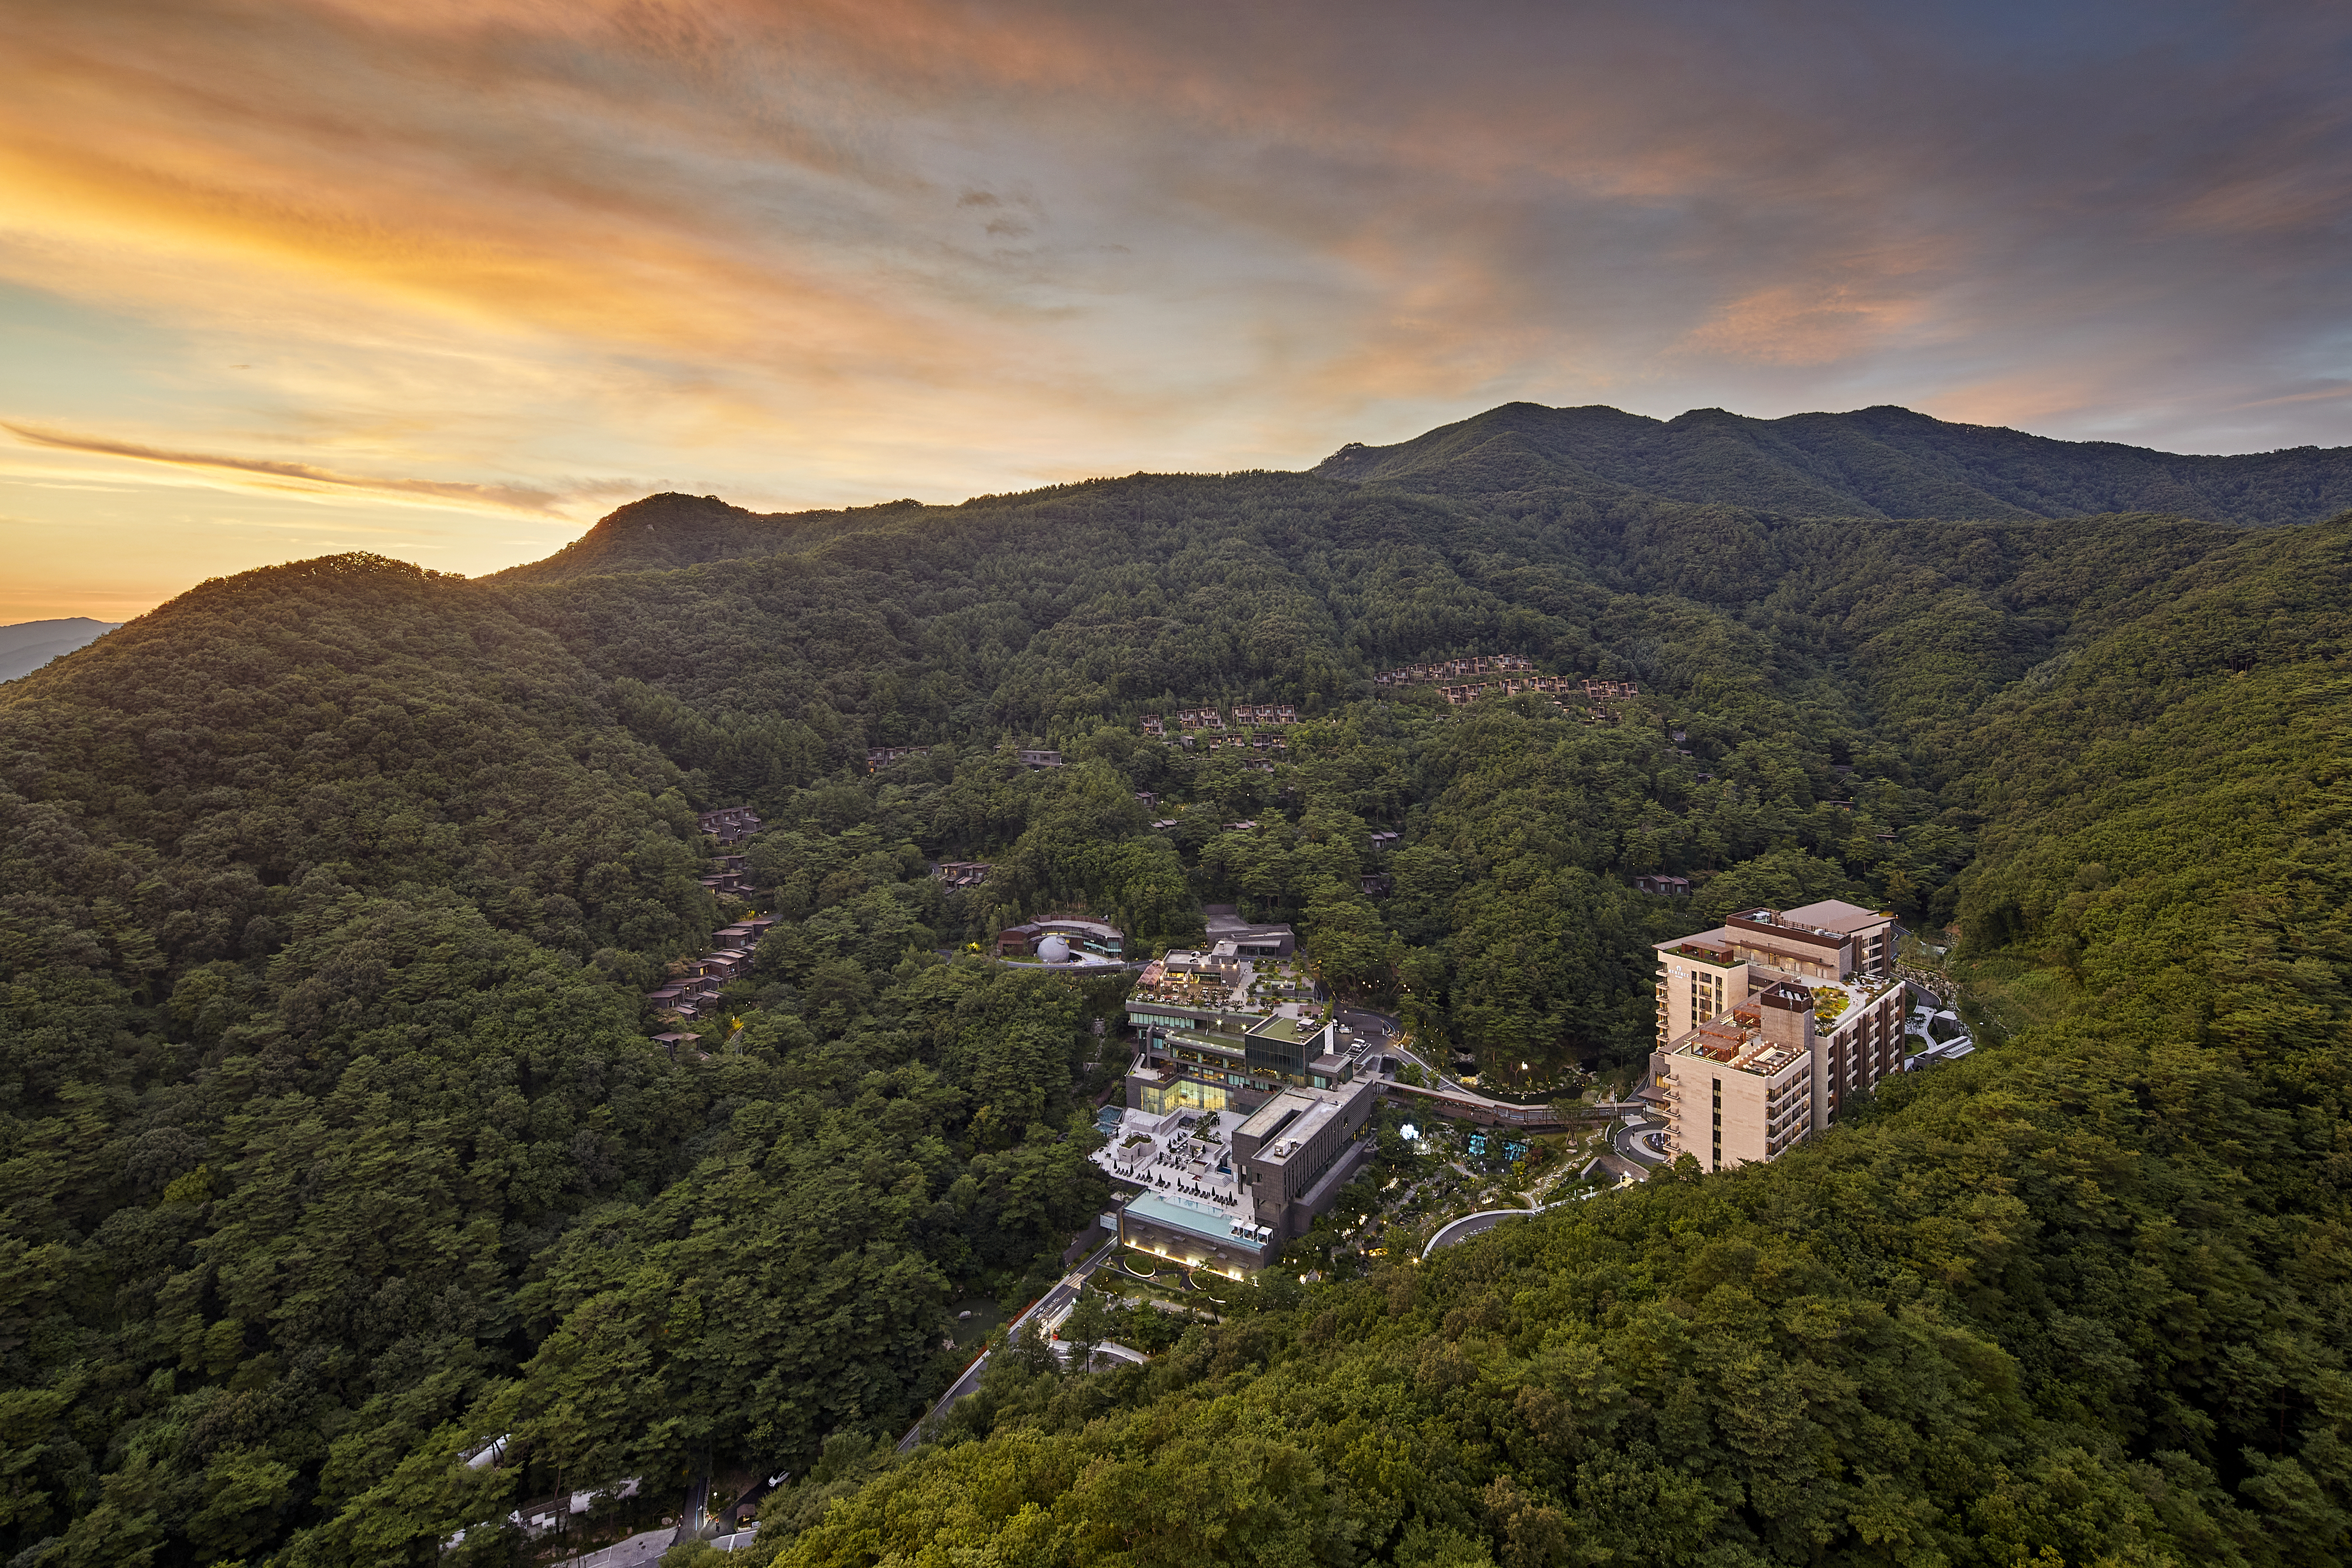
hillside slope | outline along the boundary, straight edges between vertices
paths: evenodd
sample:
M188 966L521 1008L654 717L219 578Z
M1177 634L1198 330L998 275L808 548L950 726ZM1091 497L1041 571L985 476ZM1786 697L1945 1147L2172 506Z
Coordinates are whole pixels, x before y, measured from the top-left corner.
M2068 443L1999 428L1948 423L1895 406L1764 420L1702 409L1663 422L1605 407L1563 408L1513 402L1390 447L1347 446L1313 470L1328 477L1456 496L1491 497L1547 491L1598 502L1635 491L1676 501L1721 504L1801 515L1958 519L2041 517L2127 512L2165 513L2244 527L2314 522L2352 507L2352 448L2307 448L2240 456L2180 455L2109 443Z
M1350 1283L1249 1291L1152 1365L1075 1379L1007 1364L910 1464L845 1463L770 1499L759 1551L795 1568L840 1568L1017 1548L1071 1566L1285 1560L1459 1565L1864 1563L2333 1565L2352 1550L2352 1413L2340 1399L2351 1348L2352 950L2341 913L2352 885L2346 745L2352 711L2352 517L2205 553L2114 598L2049 660L1971 716L1948 798L1987 824L1963 915L1973 968L1999 1019L1972 1060L1887 1083L1867 1113L1770 1165L1704 1178L1692 1169L1513 1225L1423 1263L1389 1253ZM1399 1142L1359 1189L1432 1180L1438 1162Z

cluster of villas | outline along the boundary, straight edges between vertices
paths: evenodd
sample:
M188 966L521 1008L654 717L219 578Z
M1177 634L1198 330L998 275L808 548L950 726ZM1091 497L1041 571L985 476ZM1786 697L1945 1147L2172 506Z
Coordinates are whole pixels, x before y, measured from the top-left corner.
M1467 657L1403 666L1378 673L1373 679L1377 686L1398 686L1424 684L1440 684L1470 676L1533 671L1533 660L1526 655L1506 653L1502 654Z
M700 831L715 840L722 849L729 849L744 841L761 830L761 821L749 806L736 806L699 813L697 820Z
M1299 720L1294 705L1284 704L1236 705L1231 708L1232 727L1238 729L1296 725ZM1224 711L1213 706L1176 711L1173 729L1178 736L1191 732L1221 733L1228 728ZM1172 737L1170 726L1160 714L1148 714L1141 717L1142 733L1150 737L1165 739Z
M1642 1097L1664 1113L1668 1157L1688 1153L1708 1172L1771 1159L1833 1122L1843 1107L1905 1066L1906 989L1895 963L1901 932L1894 915L1832 900L1785 911L1753 909L1731 915L1721 927L1656 946L1656 1043Z
M772 916L754 916L715 932L710 951L673 964L671 977L647 996L648 1004L663 1019L680 1025L693 1021L715 1004L725 984L750 973L756 944L777 923ZM700 1036L674 1030L655 1036L674 1056L681 1046L691 1046Z
M730 851L760 831L763 823L747 805L706 811L698 815L698 831L714 840L722 852ZM744 853L722 852L711 857L709 873L699 879L700 884L715 894L749 896L753 890Z
M1528 674L1465 683L1439 685L1438 695L1451 706L1467 706L1492 692L1508 696L1523 695L1580 695L1596 699L1639 695L1637 683L1595 680L1582 677Z
M1532 659L1521 654L1497 654L1461 658L1406 666L1380 673L1375 677L1376 686L1436 685L1441 698L1450 706L1465 706L1494 692L1504 695L1539 695L1555 697L1581 696L1589 705L1578 716L1590 724L1615 723L1620 716L1612 705L1640 696L1638 682L1536 674Z
M1623 717L1619 703L1640 696L1638 682L1565 676L1528 675L1437 686L1438 695L1450 706L1467 706L1491 693L1506 695L1549 695L1558 707L1590 725L1615 725ZM1584 702L1573 707L1561 699L1572 695L1583 697Z

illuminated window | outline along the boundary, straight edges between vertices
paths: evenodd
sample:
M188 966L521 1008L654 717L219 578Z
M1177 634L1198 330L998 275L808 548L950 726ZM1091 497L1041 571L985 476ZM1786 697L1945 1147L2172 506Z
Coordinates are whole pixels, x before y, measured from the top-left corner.
M1181 1108L1203 1111L1223 1111L1228 1107L1228 1092L1223 1086L1201 1083L1189 1080L1180 1080L1165 1085L1145 1085L1141 1092L1141 1111L1149 1116Z

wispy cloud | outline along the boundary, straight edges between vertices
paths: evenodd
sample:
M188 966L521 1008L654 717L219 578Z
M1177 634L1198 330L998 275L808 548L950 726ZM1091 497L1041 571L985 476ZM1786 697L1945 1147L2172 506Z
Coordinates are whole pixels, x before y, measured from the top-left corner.
M638 486L607 482L585 490L564 492L515 486L349 475L304 463L245 458L162 448L128 441L70 434L1 421L0 427L35 446L233 476L268 489L303 494L359 494L385 498L530 514L569 522L557 508L590 495L599 498L635 492Z

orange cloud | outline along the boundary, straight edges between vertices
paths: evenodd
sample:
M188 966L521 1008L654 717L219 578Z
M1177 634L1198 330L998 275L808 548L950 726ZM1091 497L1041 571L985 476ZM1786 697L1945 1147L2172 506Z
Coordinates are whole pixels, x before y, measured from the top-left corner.
M1682 352L1708 354L1785 365L1818 366L1853 359L1923 323L1930 312L1921 298L1874 293L1853 285L1776 285L1731 300L1709 321L1686 335L1677 346Z

